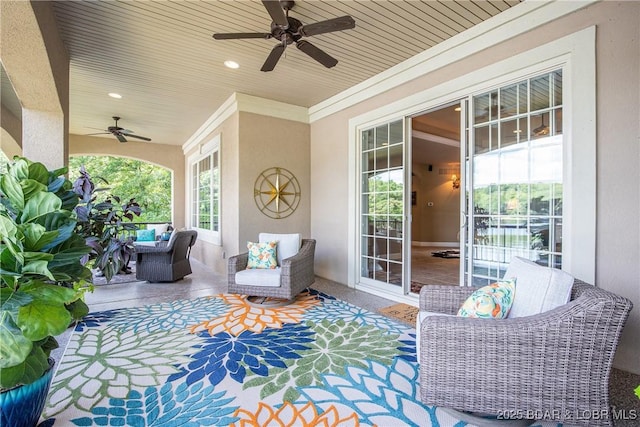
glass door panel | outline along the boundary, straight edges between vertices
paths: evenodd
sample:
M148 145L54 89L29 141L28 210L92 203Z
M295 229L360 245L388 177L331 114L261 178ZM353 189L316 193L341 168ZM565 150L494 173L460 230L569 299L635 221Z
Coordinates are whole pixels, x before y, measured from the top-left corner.
M401 288L403 281L404 249L403 250L404 218L405 171L404 166L404 134L403 119L361 131L361 152L362 156L361 175L361 246L360 251L361 277L396 287Z
M562 70L557 70L469 98L471 106L465 130L466 140L465 157L467 185L465 201L467 205L465 260L463 285L484 286L502 277L512 256L522 256L544 266L562 267L562 194L563 190L562 121Z

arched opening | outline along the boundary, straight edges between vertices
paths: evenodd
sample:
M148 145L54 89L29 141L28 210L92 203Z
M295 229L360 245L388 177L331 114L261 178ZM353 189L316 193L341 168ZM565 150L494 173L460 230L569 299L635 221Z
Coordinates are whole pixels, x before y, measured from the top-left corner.
M120 156L88 155L73 155L69 160L69 176L72 180L76 178L82 164L94 181L96 186L108 188L109 193L119 196L123 200L135 198L142 208L142 214L134 221L144 223L172 223L172 173L169 169L147 162Z

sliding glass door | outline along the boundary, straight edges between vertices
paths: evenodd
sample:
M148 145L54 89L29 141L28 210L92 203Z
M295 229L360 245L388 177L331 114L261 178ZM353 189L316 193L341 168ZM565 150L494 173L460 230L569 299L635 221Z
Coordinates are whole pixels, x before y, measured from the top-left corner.
M563 155L562 119L563 115L562 70L557 70L470 97L470 106L466 120L464 158L466 173L466 243L464 252L463 285L483 286L503 276L511 257L520 256L546 266L562 268Z
M404 162L405 152L403 119L365 129L359 133L361 158L360 179L360 260L361 282L389 288L402 289L404 270L405 188L405 173Z
M542 265L562 268L563 214L563 99L562 70L555 70L463 98L461 105L461 140L460 153L462 182L460 200L462 208L460 240L460 285L483 286L502 278L512 256L521 256ZM410 120L401 119L361 129L358 133L358 148L360 159L358 191L359 261L360 283L390 294L409 294L409 272L411 251L410 222L411 203L407 187L409 158L406 127Z

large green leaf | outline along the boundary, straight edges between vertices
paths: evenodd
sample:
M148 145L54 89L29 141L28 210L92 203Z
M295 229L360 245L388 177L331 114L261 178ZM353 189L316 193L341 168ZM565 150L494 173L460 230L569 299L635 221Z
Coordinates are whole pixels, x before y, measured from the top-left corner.
M7 198L13 206L15 208L19 211L23 210L25 205L24 194L21 186L18 180L13 176L9 174L3 174L0 180L0 190Z
M27 179L20 182L21 187L23 192L25 202L27 201L36 194L40 192L47 192L47 187L43 184L33 179Z
M12 242L6 242L9 243L5 245L0 252L0 267L2 270L3 279L5 279L4 275L9 273L7 272L16 273L20 273L21 269L20 267L24 264L24 259L23 254L20 248L15 246ZM16 252L19 256L19 259L16 255Z
M75 300L79 296L79 291L66 287L45 283L41 281L32 281L22 286L21 291L28 295L33 296L34 300L41 299L56 304L67 304Z
M62 189L64 184L67 180L64 176L58 176L57 178L52 181L48 184L47 189L50 192L56 193L57 192L61 189Z
M55 177L57 178L67 174L68 170L69 170L68 167L65 166L51 171L50 172L50 177ZM51 182L53 182L53 179L51 179Z
M62 204L61 209L71 211L78 205L79 199L78 195L72 191L66 191L64 192L58 192L57 195L62 200Z
M49 270L63 266L78 263L81 258L85 255L91 253L91 248L85 245L81 247L73 247L62 250L54 254L53 259L49 263Z
M59 233L57 230L47 232L45 227L37 223L28 223L23 225L22 229L25 239L25 250L30 251L38 251L55 240Z
M69 221L64 225L60 226L57 230L58 234L55 239L50 242L41 249L48 251L57 246L67 241L76 234L74 234L76 223L75 221ZM51 215L50 213L45 216Z
M18 281L22 276L22 275L14 272L10 272L3 269L0 269L0 273L2 276L0 281L3 285L13 289L17 286L18 286Z
M20 364L24 361L31 351L32 347L32 341L26 338L21 330L14 322L12 317L8 311L4 310L0 312L0 367L2 369ZM3 370L2 378L5 375Z
M45 186L49 185L48 184L49 178L49 172L43 164L38 162L30 163L28 167L29 178L39 182Z
M64 305L43 299L34 299L34 301L26 306L20 308L17 320L17 324L22 330L25 337L33 341L41 340L50 335L55 336L64 332L68 327L72 320L71 314Z
M77 320L81 319L89 313L89 309L86 303L83 300L79 299L66 306L70 313L73 319Z
M49 367L47 354L42 349L40 346L34 345L31 351L26 358L24 362L12 367L2 369L2 375L0 379L0 387L5 388L11 388L17 385L24 384L29 384L39 379Z
M21 223L31 222L49 213L57 211L61 208L62 202L55 194L43 192L42 193L38 193L26 202L24 210L21 217Z
M42 252L35 251L35 252L31 251L27 252L25 250L24 255L25 263L31 261L38 261L43 260L48 262L52 260L54 258L54 254Z
M0 299L1 303L0 310L9 312L12 315L14 319L17 318L19 307L29 304L33 300L32 296L20 291L15 291L11 289L7 288L0 288Z
M49 231L57 230L62 227L69 225L71 222L75 227L75 220L73 220L71 212L65 211L58 211L54 212L51 212L43 216L38 218L36 222L42 225Z
M52 274L48 269L48 260L39 260L29 261L25 259L25 264L23 265L22 272L24 275L29 274L35 274L44 276L52 280L56 280Z
M12 220L4 215L0 215L0 232L3 242L7 238L11 239L15 239L17 230L16 226Z
M67 264L61 267L49 268L54 277L56 281L65 282L76 282L79 280L84 280L90 282L92 278L92 273L90 269L84 266L79 262L79 261L73 264Z
M29 178L29 161L24 158L17 158L12 165L9 170L10 174L17 180L20 181Z

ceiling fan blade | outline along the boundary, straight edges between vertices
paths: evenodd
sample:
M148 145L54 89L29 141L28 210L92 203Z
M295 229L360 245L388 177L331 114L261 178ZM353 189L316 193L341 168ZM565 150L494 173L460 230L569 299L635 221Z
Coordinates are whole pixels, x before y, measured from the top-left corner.
M128 142L127 141L127 140L122 134L118 133L114 133L114 136L122 143Z
M302 36L310 36L337 31L340 31L355 28L355 20L350 16L343 16L306 25L304 25L297 30Z
M280 4L279 0L262 0L263 4L270 16L273 22L280 26L284 28L288 28L288 20L285 12Z
M140 139L146 141L151 141L151 138L146 137L133 134L129 133L123 133L124 136L129 137Z
M213 38L217 40L241 39L252 39L257 38L264 39L268 39L273 36L269 33L217 33L213 34Z
M265 72L272 71L275 67L286 47L284 44L279 44L274 47L269 55L266 60L261 69L261 71Z
M85 134L85 136L101 135L105 134L109 134L112 132L101 132L97 133Z
M301 40L296 43L297 48L301 50L308 55L326 67L330 68L336 65L339 61L334 58L308 41Z

